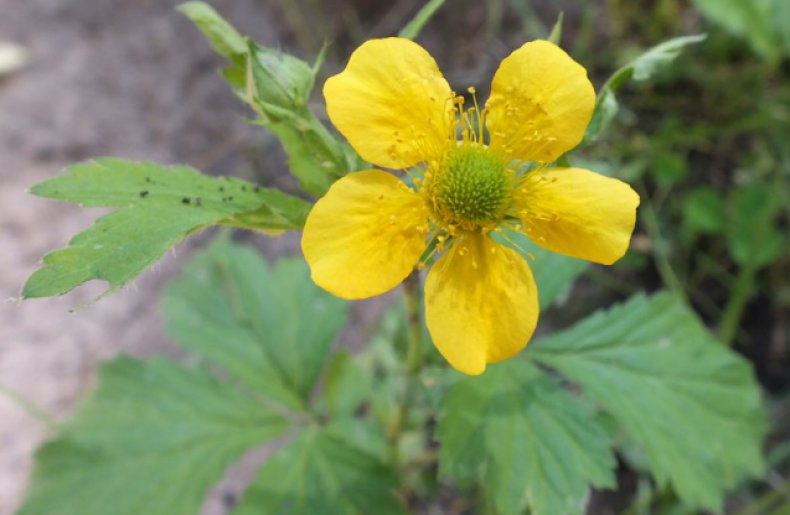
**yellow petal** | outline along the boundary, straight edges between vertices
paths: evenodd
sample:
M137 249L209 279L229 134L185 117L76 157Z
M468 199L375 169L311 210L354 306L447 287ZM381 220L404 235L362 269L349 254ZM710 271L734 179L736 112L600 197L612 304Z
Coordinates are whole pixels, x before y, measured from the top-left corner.
M553 161L580 143L592 114L595 102L594 89L587 77L586 70L559 47L547 41L537 40L525 44L502 61L493 79L491 95L487 103L489 110L487 125L491 138L491 147L502 151L516 159L545 163Z
M434 342L440 352L455 369L468 374L480 374L485 370L486 364L500 361L515 355L527 345L537 323L539 307L536 286L528 265L517 253L478 233L463 236L432 268L426 282L426 321Z
M378 170L368 170L347 175L334 183L325 196L318 201L308 215L302 239L302 248L315 283L337 296L349 299L366 298L380 294L397 286L411 271L425 248L425 236L428 214L420 197L394 175Z
M639 196L627 183L586 170L577 168L550 168L529 173L514 195L514 203L522 220L526 234L536 243L555 252L604 264L612 264L625 254L635 225L636 209L639 204Z
M344 71L328 79L323 89L329 118L351 145L365 160L386 168L403 169L438 156L450 141L450 114L452 91L428 52L412 41L399 38L369 40L354 51Z

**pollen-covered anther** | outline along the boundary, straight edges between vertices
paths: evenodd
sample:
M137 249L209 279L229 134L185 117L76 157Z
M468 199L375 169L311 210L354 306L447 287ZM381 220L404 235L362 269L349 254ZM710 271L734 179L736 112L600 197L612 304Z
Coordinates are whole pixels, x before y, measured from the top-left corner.
M514 181L513 172L509 170L503 157L481 145L472 143L465 143L447 153L426 188L429 198L429 204L433 209L435 217L446 227L457 226L465 230L473 230L489 228L497 224L510 206Z

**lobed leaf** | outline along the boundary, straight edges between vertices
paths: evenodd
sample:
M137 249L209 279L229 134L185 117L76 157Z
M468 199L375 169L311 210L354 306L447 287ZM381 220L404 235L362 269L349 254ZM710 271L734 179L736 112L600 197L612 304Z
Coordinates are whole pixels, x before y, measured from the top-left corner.
M721 510L725 492L746 476L758 475L762 471L761 441L765 431L765 416L760 404L760 392L747 362L721 345L682 302L669 294L659 294L652 297L637 296L607 312L598 312L567 330L535 342L530 347L530 357L554 368L568 379L581 385L585 393L603 406L622 427L628 436L645 449L651 470L661 486L670 483L686 505L717 511Z
M345 324L347 303L323 291L312 282L306 265L302 259L285 259L271 267L252 249L223 240L219 240L193 258L180 278L169 285L165 293L164 310L169 335L186 348L221 366L234 377L261 395L294 408L304 408L329 353L332 341Z
M244 451L282 433L287 426L284 419L225 382L221 382L202 369L189 369L164 359L143 362L128 358L121 358L101 368L97 389L86 399L58 438L42 447L37 453L32 481L18 515L139 515L165 515L197 513L203 501L206 490L220 479L228 465L239 458Z
M368 513L374 510L376 514L389 515L406 513L394 494L397 487L397 482L393 472L376 457L349 443L348 439L337 434L331 427L311 427L306 429L268 460L257 478L249 488L241 504L233 513L239 515L313 513L324 513L336 515Z
M164 167L150 162L135 162L116 159L98 159L70 166L68 175L48 180L32 188L31 192L38 196L80 203L83 207L111 207L119 210L98 219L93 227L75 236L66 248L52 252L44 257L43 266L34 272L23 287L22 296L28 298L61 295L89 280L98 279L109 283L105 295L117 290L153 263L165 252L191 233L213 224L234 225L268 231L278 231L301 228L310 206L307 202L272 189L263 189L236 178L214 178L206 176L187 166Z
M609 437L586 406L542 371L525 361L511 360L492 367L482 376L464 378L456 382L442 400L439 416L438 435L440 443L440 475L468 483L475 483L479 475L499 514L521 514L528 505L533 514L584 514L584 500L590 484L599 487L613 487L615 482L612 470L615 465Z

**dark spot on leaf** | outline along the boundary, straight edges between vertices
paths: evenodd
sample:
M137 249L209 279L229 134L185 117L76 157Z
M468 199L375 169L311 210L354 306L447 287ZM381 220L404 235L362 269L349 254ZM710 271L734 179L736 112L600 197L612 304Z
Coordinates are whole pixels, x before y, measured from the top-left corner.
M253 191L257 193L258 192L260 192L261 188L259 186L255 186L253 189Z
M233 200L233 196L226 197L228 198L228 201L232 201Z
M145 182L149 183L151 182L151 178L149 177L145 177Z
M182 203L185 204L190 204L191 200L189 199L191 198L185 197L182 198Z
M221 192L225 191L224 190L224 187L222 186L221 186L217 189Z
M242 192L243 191L247 191L247 187L243 185L241 187Z
M149 191L145 190L141 191L140 190L139 195L142 199L143 198L147 197L149 193Z

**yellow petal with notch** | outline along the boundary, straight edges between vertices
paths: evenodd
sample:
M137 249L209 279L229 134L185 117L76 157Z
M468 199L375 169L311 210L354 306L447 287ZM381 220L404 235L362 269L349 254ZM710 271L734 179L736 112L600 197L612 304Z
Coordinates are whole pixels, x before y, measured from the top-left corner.
M537 244L555 252L604 264L612 264L623 256L627 250L636 220L636 209L639 204L639 196L629 185L621 181L579 168L550 168L529 173L514 195L514 203L524 226L525 233Z
M397 286L413 269L425 247L428 214L421 198L393 174L376 170L368 170L347 175L334 183L325 196L318 200L307 218L302 239L302 248L314 282L336 296L349 299L368 298L385 292Z
M451 126L452 91L429 53L416 43L402 38L370 39L353 52L345 69L327 80L323 89L330 120L365 160L386 168L403 169L439 156L450 143Z
M587 71L559 47L547 41L537 40L525 44L502 61L493 79L491 95L487 103L489 111L486 124L490 135L490 146L515 159L546 163L551 162L581 142L593 111L595 102L595 91L587 76Z
M426 321L433 340L439 351L452 366L461 372L474 375L482 373L488 363L498 362L513 356L526 346L536 327L539 311L537 289L527 262L514 251L499 244L479 233L470 233L455 242L452 248L434 264L428 275L425 288L426 302Z

